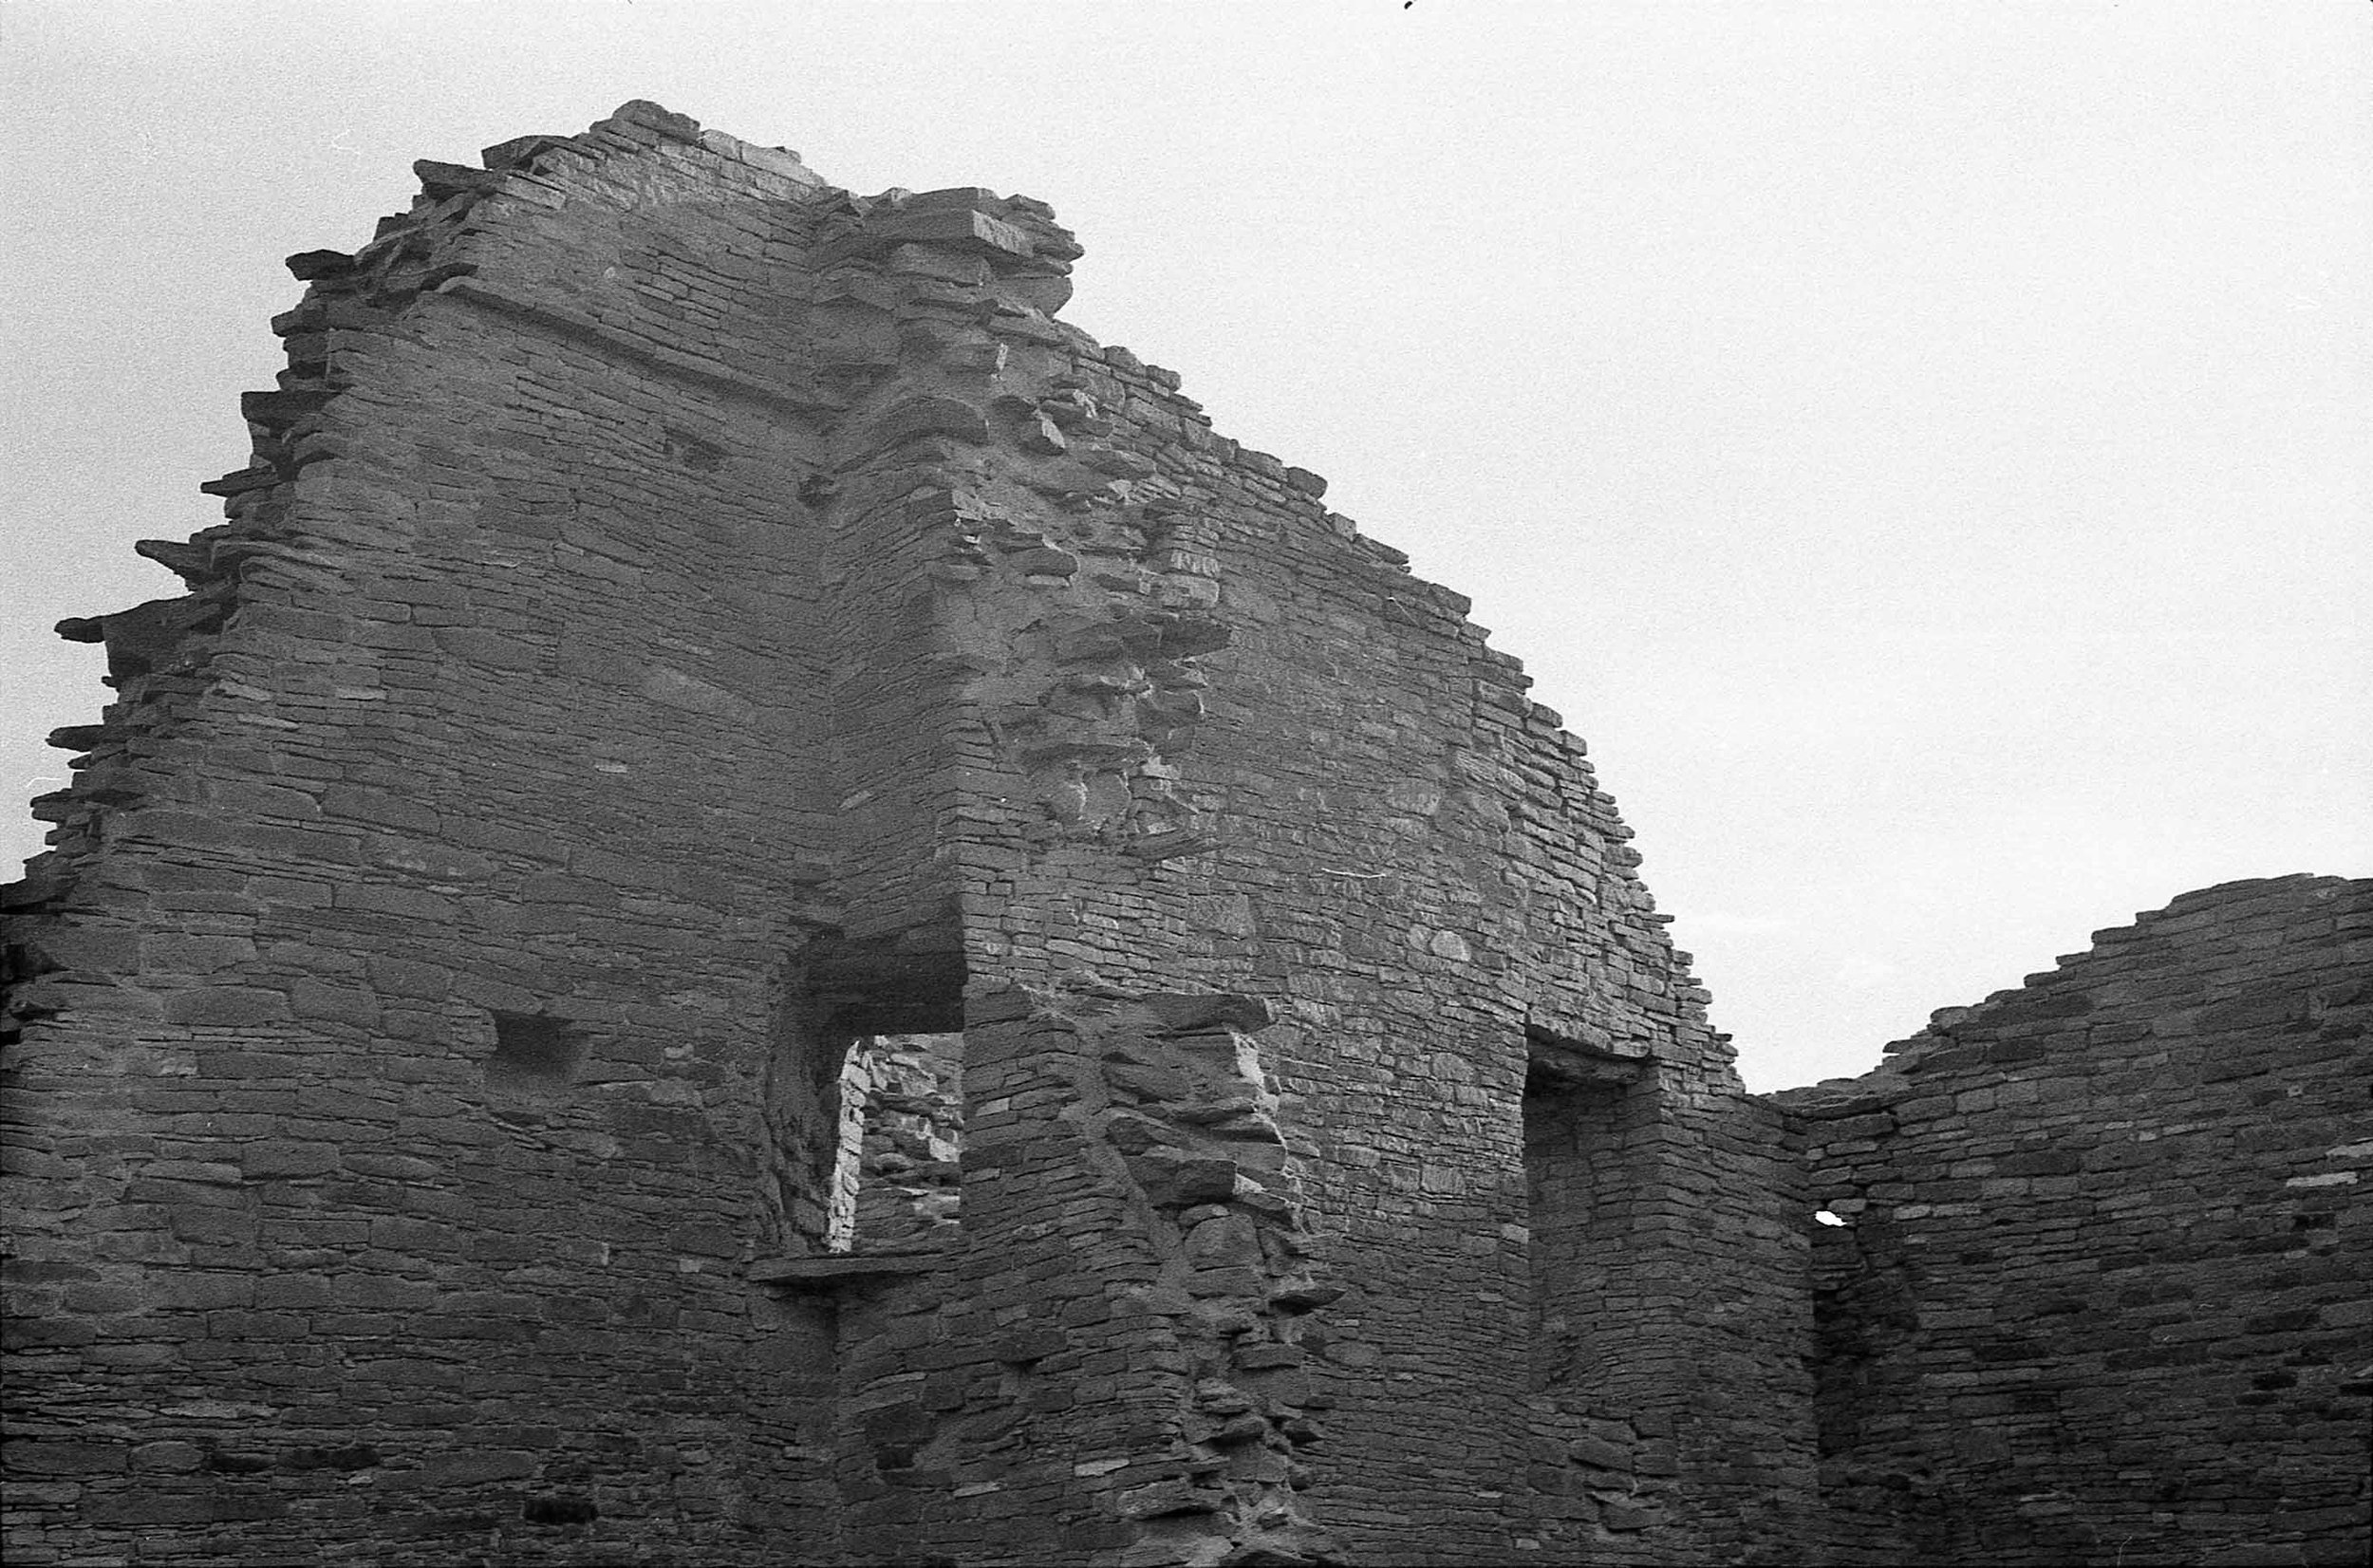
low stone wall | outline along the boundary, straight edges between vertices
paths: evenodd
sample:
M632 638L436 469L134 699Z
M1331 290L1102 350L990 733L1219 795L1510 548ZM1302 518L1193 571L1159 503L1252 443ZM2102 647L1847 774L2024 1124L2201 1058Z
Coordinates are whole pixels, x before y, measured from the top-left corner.
M2373 1125L2365 1115L2373 1064L2373 882L2297 877L2229 885L2186 896L1979 1006L1942 1013L1874 1074L1776 1096L1805 1127L1813 1198L1842 1223L1820 1229L1814 1266L1822 1483L1839 1562L2356 1564L2367 1552L2373 1304L2366 1289L2373 1223Z

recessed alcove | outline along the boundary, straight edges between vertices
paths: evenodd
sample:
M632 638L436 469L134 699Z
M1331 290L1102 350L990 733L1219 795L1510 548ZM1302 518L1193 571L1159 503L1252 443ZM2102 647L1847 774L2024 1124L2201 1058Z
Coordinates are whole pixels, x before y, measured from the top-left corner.
M930 1251L950 1247L957 1233L963 1112L962 966L957 954L903 943L862 944L828 933L812 940L787 972L765 1093L773 1203L779 1225L773 1248L783 1257Z
M568 1020L540 1014L495 1012L492 1014L496 1047L485 1065L485 1082L490 1092L512 1097L549 1097L565 1092L575 1076L584 1053L583 1032Z
M1537 1030L1529 1033L1523 1112L1533 1317L1531 1384L1537 1390L1587 1386L1605 1372L1611 1351L1602 1328L1610 1313L1624 1311L1618 1272L1639 1179L1628 1136L1633 1102L1647 1070L1643 1059L1597 1051Z

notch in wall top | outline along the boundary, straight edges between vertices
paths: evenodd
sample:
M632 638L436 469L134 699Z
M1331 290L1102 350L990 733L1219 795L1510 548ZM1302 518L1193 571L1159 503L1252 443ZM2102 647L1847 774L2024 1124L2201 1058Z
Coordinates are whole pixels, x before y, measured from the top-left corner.
M530 134L489 146L481 151L481 161L486 170L498 172L530 167L538 155L551 148L569 144L572 139L550 134Z

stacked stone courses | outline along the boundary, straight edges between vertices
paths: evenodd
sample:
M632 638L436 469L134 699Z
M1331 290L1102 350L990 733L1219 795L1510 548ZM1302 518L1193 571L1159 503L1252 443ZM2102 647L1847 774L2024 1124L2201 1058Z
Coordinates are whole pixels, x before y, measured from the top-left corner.
M253 458L215 483L227 521L186 541L140 544L188 592L59 628L105 647L115 699L99 723L59 732L75 781L39 803L53 846L8 893L6 1552L10 1562L1109 1563L2338 1561L2364 1545L2367 884L2295 878L2192 894L2028 986L1939 1018L1866 1079L1749 1097L1583 749L1447 591L1323 506L1324 480L1217 435L1172 374L1057 321L1079 248L1041 203L972 188L857 197L769 150L635 103L579 136L505 142L477 168L420 163L421 195L356 252L304 252L280 385L247 398Z
M2358 1563L2367 1552L2373 1227L2362 1179L2372 1165L2373 883L2294 877L2214 887L2095 938L2095 947L1976 1007L1946 1011L1866 1078L1776 1096L1803 1121L1812 1195L1848 1223L1821 1232L1814 1256L1824 1496L1861 1561Z

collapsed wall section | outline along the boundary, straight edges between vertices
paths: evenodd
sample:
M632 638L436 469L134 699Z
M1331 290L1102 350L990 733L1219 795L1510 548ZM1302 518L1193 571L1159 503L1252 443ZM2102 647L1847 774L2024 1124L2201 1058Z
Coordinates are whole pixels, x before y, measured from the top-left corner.
M1838 1562L2358 1562L2367 1550L2373 1305L2364 1296L2373 1146L2365 1121L2373 1000L2373 882L2292 877L2212 887L2095 938L2095 947L1977 1006L1942 1013L1872 1075L1774 1096L1803 1122L1813 1197L1845 1223L1822 1229L1815 1253L1822 1482Z

